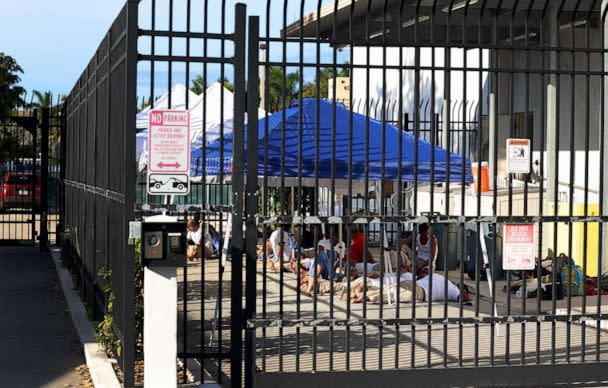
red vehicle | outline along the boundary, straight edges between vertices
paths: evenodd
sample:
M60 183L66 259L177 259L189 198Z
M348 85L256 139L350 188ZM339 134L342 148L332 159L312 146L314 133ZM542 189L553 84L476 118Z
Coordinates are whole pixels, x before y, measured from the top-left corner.
M4 209L15 208L32 208L32 189L33 179L36 179L35 184L35 206L38 207L40 203L40 177L31 173L23 172L6 172L0 186L0 208Z

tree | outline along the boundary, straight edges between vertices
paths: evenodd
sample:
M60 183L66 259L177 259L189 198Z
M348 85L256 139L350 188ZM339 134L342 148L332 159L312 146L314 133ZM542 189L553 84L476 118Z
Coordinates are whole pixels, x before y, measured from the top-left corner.
M193 86L191 87L191 91L197 94L201 94L205 91L206 87L206 81L203 76L199 74L192 81Z
M326 98L329 96L328 91L328 80L334 77L334 70L331 68L320 68L318 74L315 74L315 78L314 81L305 84L302 93L304 98L310 98L317 97L317 82L319 85L319 98ZM340 71L337 72L337 77L349 77L349 70L347 67L343 67Z
M12 57L0 52L0 120L6 119L10 114L11 110L23 102L21 96L24 92L24 89L17 84L21 81L19 74L23 73L22 69Z
M38 90L32 90L32 101L30 105L35 108L49 108L53 106L53 99L52 92L48 91L42 92Z
M229 81L225 78L224 77L223 82L221 78L216 81L219 82L227 89L231 92L234 92L234 84Z
M189 89L193 92L197 94L202 94L206 90L208 86L206 80L203 76L199 74L192 80L193 86ZM224 77L224 79L218 78L217 82L221 83L227 89L232 92L234 92L234 85L229 80Z
M267 102L269 111L274 112L281 110L283 106L288 107L292 101L298 98L298 92L297 88L299 84L300 76L299 72L287 73L285 75L285 82L283 82L283 69L278 66L271 66L268 70L268 74L269 76L267 82L268 92L268 97ZM285 95L285 102L283 99L283 95Z

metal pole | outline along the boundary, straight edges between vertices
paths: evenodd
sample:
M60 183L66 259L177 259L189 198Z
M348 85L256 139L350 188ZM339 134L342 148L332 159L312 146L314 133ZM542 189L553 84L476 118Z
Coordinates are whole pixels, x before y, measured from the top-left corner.
M242 363L243 359L242 346L243 313L242 300L243 293L242 288L243 275L242 275L244 244L242 225L243 221L244 159L244 118L246 101L245 96L246 5L240 3L236 5L234 41L234 84L235 88L234 101L233 173L232 177L233 199L232 255L231 326L231 352L230 356L231 364L231 387L240 387L242 383Z
M248 65L248 99L247 103L248 109L247 154L247 174L246 227L246 320L255 318L256 312L256 277L257 255L256 251L257 233L256 220L257 204L258 142L258 110L259 90L257 86L259 73L258 55L259 35L259 16L250 16L249 20ZM245 386L250 387L254 385L255 369L255 329L247 329L245 333Z
M123 356L124 387L134 386L135 341L135 260L133 247L128 244L128 238L129 222L135 219L134 210L136 176L135 153L136 143L135 134L137 107L137 99L136 95L138 54L137 44L138 40L138 12L139 0L128 0L126 7L126 58L125 107L124 158L124 179L123 230L121 243L123 250L124 261L122 282L123 296L123 310L122 314L123 342L122 346Z
M41 117L42 121L41 126L41 185L40 189L41 193L40 198L40 239L39 239L41 251L48 251L48 227L47 223L48 205L48 176L49 154L48 142L49 138L49 117L50 115L49 108L43 108Z
M31 194L31 225L30 223L31 231L31 242L35 245L36 231L36 211L37 213L36 204L36 172L37 168L36 164L37 158L37 151L38 147L37 142L37 134L38 128L40 124L38 120L38 110L34 108L33 115L33 124L31 129L32 139L32 165L31 169L32 173ZM24 137L23 145L25 145L25 139Z

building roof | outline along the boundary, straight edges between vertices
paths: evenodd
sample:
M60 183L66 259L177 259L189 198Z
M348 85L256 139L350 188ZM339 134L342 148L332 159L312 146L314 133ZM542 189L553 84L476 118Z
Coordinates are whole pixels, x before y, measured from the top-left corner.
M283 32L283 36L312 38L319 37L340 46L363 44L415 44L428 44L433 42L445 43L449 32L451 42L457 45L463 41L468 44L493 43L495 27L498 33L497 42L513 40L525 44L526 19L528 23L528 40L530 44L538 43L545 4L549 4L545 12L545 26L548 28L550 7L557 13L562 1L558 0L537 0L532 2L519 0L337 0L289 25ZM569 28L574 21L575 28L584 27L589 16L592 27L597 27L600 16L600 1L588 0L564 0L559 17L561 29ZM416 39L416 24L418 24L418 39ZM511 18L514 22L511 31Z

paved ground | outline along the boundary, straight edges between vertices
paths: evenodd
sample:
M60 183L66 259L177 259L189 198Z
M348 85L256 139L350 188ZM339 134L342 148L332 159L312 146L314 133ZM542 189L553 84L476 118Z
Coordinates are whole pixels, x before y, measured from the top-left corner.
M576 323L559 322L553 327L551 322L536 322L503 324L495 331L489 324L471 325L419 325L414 329L410 326L386 326L381 330L369 325L364 333L362 327L325 329L295 328L256 330L256 363L260 370L271 372L277 371L346 370L421 367L441 368L445 365L458 368L461 360L463 366L488 365L520 364L551 363L553 356L556 363L578 362L595 359L608 360L608 336L605 331ZM206 260L202 263L189 263L187 271L188 286L184 289L182 270L179 274L178 330L180 341L187 343L187 351L200 351L201 335L205 342L205 351L216 351L219 345L225 352L230 350L229 319L230 315L231 265L228 261L222 284L221 332L216 332L210 348L210 337L218 288L218 260ZM332 309L334 318L343 319L349 316L354 319L359 318L396 317L396 306L367 304L366 313L361 304L351 305L326 295L315 299L301 295L299 315L303 318L313 319L316 304L317 318L330 318ZM258 267L258 313L265 311L268 318L279 318L280 295L283 294L283 316L287 319L296 318L298 313L294 274L284 274L282 288L279 274L267 274L265 281ZM427 304L419 301L415 309L417 317L468 317L492 315L492 305L487 283L480 284L480 298L461 310L458 302ZM226 383L230 368L229 362L218 363L207 359L203 371L205 379L214 380L220 378ZM505 281L496 283L498 315L507 315L508 294L502 291ZM511 315L523 314L523 300L511 297ZM400 317L411 317L414 309L411 303L402 303L399 308ZM587 313L595 313L598 300L596 295L586 297ZM536 299L528 299L526 305L526 315L538 315ZM567 298L556 303L556 315L567 315ZM580 314L583 297L572 298L572 314ZM541 301L540 314L552 314L552 301ZM198 377L202 371L197 362L190 359L187 366ZM600 299L601 312L607 312L608 296ZM455 281L460 278L460 271L451 271L448 276ZM266 309L263 305L263 287L266 283ZM475 287L475 282L465 277L466 284ZM184 312L183 300L187 300L187 313Z
M22 387L77 387L81 378L75 368L85 363L78 339L69 316L53 264L49 256L41 255L36 247L0 247L0 285L0 305L3 309L0 319L0 386L17 388Z

